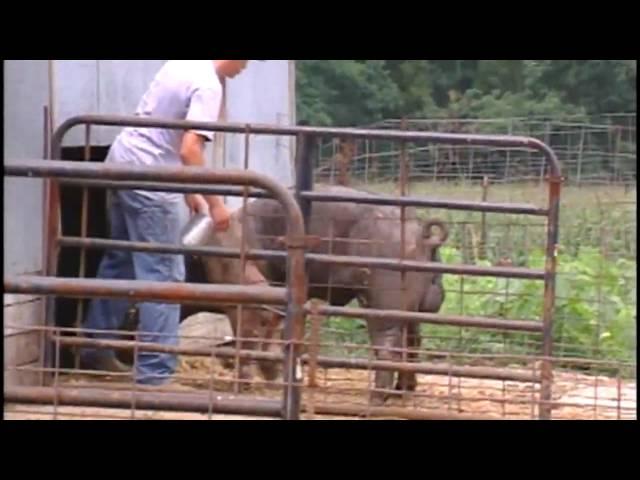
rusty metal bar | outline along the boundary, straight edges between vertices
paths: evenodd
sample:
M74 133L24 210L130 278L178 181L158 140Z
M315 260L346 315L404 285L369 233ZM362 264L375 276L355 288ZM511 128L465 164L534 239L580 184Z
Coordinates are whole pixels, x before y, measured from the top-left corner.
M35 177L51 177L63 179L88 179L139 182L168 182L180 184L187 184L220 183L238 186L251 186L258 187L270 192L274 198L282 204L286 215L290 218L302 218L297 204L291 193L284 187L272 179L252 171L230 169L216 170L204 167L160 166L153 167L112 164L79 164L75 162L53 160L47 161L26 159L14 164L4 164L4 175ZM304 229L292 226L298 235L302 235Z
M63 136L72 128L77 125L90 123L95 125L114 126L131 126L185 130L195 129L231 133L245 133L248 129L252 134L265 135L286 135L295 136L302 134L330 137L339 137L359 139L402 140L457 145L493 146L534 149L542 152L549 162L551 174L555 176L561 176L561 165L554 152L540 140L530 137L499 135L456 134L433 132L408 132L397 130L382 130L301 126L277 126L240 123L200 122L146 118L131 116L109 115L80 115L68 119L59 126L52 139L53 158L60 158L60 152Z
M265 352L258 350L237 350L237 348L216 346L200 347L184 347L154 343L145 343L128 340L110 340L84 337L60 336L51 336L52 340L59 342L60 345L70 347L89 347L101 349L124 350L130 350L135 347L140 351L162 353L166 353L198 357L211 357L212 353L217 357L222 358L238 358L254 360L282 361L284 357L280 354L272 352ZM246 341L252 339L243 339L243 343L249 343Z
M244 189L248 187L221 186L198 184L186 184L178 185L170 183L156 182L141 182L98 180L83 180L70 178L66 179L60 179L60 184L80 187L85 186L95 188L102 188L116 190L126 190L139 189L149 191L176 192L177 193L198 193L210 195L227 196L244 196ZM272 198L272 195L263 190L249 189L247 196L250 198Z
M428 355L439 356L447 356L463 359L479 360L486 359L504 362L529 361L548 361L562 368L570 368L576 366L597 366L624 369L633 369L636 365L613 360L601 360L570 357L554 357L550 358L534 354L529 355L513 354L497 354L478 353L474 354L454 352L428 351ZM231 357L235 355L235 349L223 346L217 346L204 348L182 347L151 343L139 344L143 350L153 351L161 353L173 353L191 356L211 356L213 347L214 354L221 357ZM102 340L72 336L61 336L59 341L61 346L86 346L111 349L126 350L133 348L137 342L122 340ZM276 361L283 359L280 354L255 350L243 350L240 355L247 359L258 360ZM42 327L22 327L22 331L27 332L39 331L43 332L48 331L49 337L52 341L56 342L55 332L65 333L76 331L70 328L43 329ZM133 332L123 331L115 331L113 335L131 335ZM302 356L304 364L310 362L310 356ZM362 348L365 346L353 344L354 348ZM15 325L6 325L12 328L20 328ZM36 371L41 369L25 369L31 371ZM24 366L17 369L25 370Z
M408 170L409 167L408 162L406 141L402 141L401 145L400 160L399 186L401 198L408 195L407 187L409 173ZM400 255L401 261L405 261L406 221L406 206L400 206ZM402 357L402 362L408 362L408 355L407 348L409 347L408 334L409 323L402 323L402 344L403 348L401 353ZM404 310L409 310L407 298L406 271L400 272L401 282L401 289L402 305ZM400 375L399 380L400 388L406 390L407 388L405 375ZM406 118L401 123L401 129L406 131ZM415 341L412 337L412 342Z
M540 381L538 377L529 373L514 372L506 368L442 365L427 363L408 363L389 361L318 356L313 359L317 367L328 369L340 368L362 370L377 370L407 372L460 377L479 378L535 383ZM141 351L149 351L207 357L211 355L212 348L222 358L234 358L237 353L235 349L227 347L190 348L150 343L142 343L119 340L103 340L72 337L54 337L61 345L74 346L89 346L98 348L128 350L135 346ZM245 350L238 353L238 357L255 360L272 361L282 361L284 355L271 352ZM308 355L300 355L298 368L305 364L309 364L311 360ZM298 388L301 381L298 377Z
M366 370L380 370L459 377L490 379L530 383L539 383L540 379L534 374L514 372L510 369L490 367L440 365L429 363L406 363L382 360L325 357L319 356L317 361L319 366L323 368L336 368Z
M306 191L300 194L302 198L316 202L351 202L361 204L398 206L426 207L453 210L500 213L521 214L540 216L547 216L547 209L526 204L513 204L433 199L422 197L396 197L389 195L353 194L342 194Z
M305 259L306 246L304 237L293 238L287 237L287 252L286 269L288 284L297 287L287 289L287 302L286 321L284 327L284 338L288 341L285 345L285 367L283 373L287 393L283 407L283 418L298 420L301 407L301 394L302 374L301 345L304 339L306 313L305 308L308 292L308 280ZM299 207L297 211L302 233L306 232L305 219ZM305 149L306 142L302 142Z
M95 297L106 298L127 298L136 300L157 301L172 303L181 303L185 302L205 305L225 303L241 304L263 303L269 305L281 305L286 303L286 288L233 285L179 283L180 282L162 282L146 281L60 278L26 275L17 275L4 277L5 292L12 293L51 295L79 298Z
M553 356L553 320L555 304L555 290L559 233L559 218L560 194L562 179L551 178L549 188L549 214L548 218L544 290L543 323L543 356L548 358ZM548 402L552 399L553 366L551 361L546 360L541 363L541 376L542 380L540 396L539 419L551 419L551 409Z
M178 245L118 240L112 240L92 238L69 237L65 236L60 238L60 247L70 247L137 251L178 254L187 254L218 257L241 258L241 254L240 249L221 247L189 247ZM285 260L287 253L283 251L253 250L246 252L246 259L251 260L278 258Z
M312 161L313 155L315 152L315 138L304 135L298 135L296 139L296 155L295 159L296 179L296 183L295 190L296 198L301 207L301 209L305 222L305 228L308 229L312 208L312 201L304 197L306 192L313 189L313 168L306 168Z
M139 390L135 391L102 389L66 388L11 386L7 386L4 391L5 402L44 404L49 404L56 401L58 405L118 408L131 408L135 403L135 408L140 409L176 411L187 411L207 414L209 411L220 414L232 414L256 416L276 417L280 415L281 403L277 400L249 398L236 395L218 394L211 396L207 393L158 392Z
M318 254L307 254L306 258L313 261L342 266L356 266L385 269L395 271L421 271L439 273L448 273L458 275L485 276L508 278L514 278L540 280L545 278L545 273L541 270L525 268L509 267L482 267L470 265L449 265L435 262L401 261L386 258L345 256Z
M348 416L371 418L380 417L413 420L502 420L502 418L494 416L466 415L466 414L446 413L434 410L433 411L394 407L377 407L362 405L363 406L344 404L330 403L315 403L314 408L315 414L325 415ZM308 411L309 407L303 404L303 411Z
M80 235L83 239L87 237L88 221L88 210L89 192L87 186L82 186L82 193L81 220L81 230ZM85 124L85 138L84 161L86 162L90 161L91 155L91 124ZM83 302L79 301L76 308L76 317L75 324L78 329L81 327L84 315L84 306ZM78 277L85 278L86 255L86 248L82 248L80 252L80 263L78 273ZM80 356L76 355L74 362L76 369L80 368Z
M406 322L437 324L454 326L532 332L543 332L543 326L541 322L518 320L507 320L484 317L473 317L457 315L449 315L392 310L382 310L327 306L318 306L315 310L308 308L309 313L316 312L321 315L368 319L391 319Z
M60 202L61 202L59 182L54 179L48 178L45 181L45 187L46 205L49 207L45 209L45 226L46 230L44 240L46 254L44 258L45 268L44 274L50 277L56 277L58 268L58 260L60 252L60 246L58 241L61 235L61 217ZM56 301L53 297L48 297L44 299L46 312L44 321L48 325L54 325ZM44 342L43 365L52 365L54 361L54 349L50 343ZM41 383L43 386L51 383L51 378L43 375Z
M238 284L244 284L246 279L246 231L247 215L242 215L241 221L240 248L240 269L238 272ZM237 305L237 318L235 328L236 334L236 349L238 353L242 349L241 336L243 329L243 310L241 305ZM236 394L240 392L240 384L239 380L241 376L241 370L243 367L239 354L234 358L235 368L235 380L233 387ZM249 170L250 136L248 132L244 135L244 170ZM248 187L243 187L242 205L241 210L246 212Z
M422 197L394 197L389 195L351 194L337 194L302 190L297 193L301 205L305 202L353 202L363 204L380 205L426 207L454 210L532 215L539 216L547 216L547 209L525 204L512 204L433 199ZM176 185L171 183L149 182L133 182L127 181L117 182L106 180L81 180L68 178L70 179L60 179L60 183L65 185L127 190L132 189L142 189L150 191L163 191L183 193L199 193L215 195L238 196L244 196L243 188L195 184ZM272 198L266 191L253 189L246 195L251 198Z
M50 193L50 180L46 179L43 183L43 191L42 208L43 214L42 237L43 240L42 245L43 273L47 274L50 242L48 238L50 223L50 210L48 203ZM44 141L43 158L50 159L50 138L53 130L52 125L52 114L49 106L44 105L44 128L43 137ZM48 365L51 358L49 351L49 346L45 341L45 336L41 334L40 339L41 358L38 360L42 366ZM49 316L54 299L50 298L46 298L41 302L43 319L50 318ZM39 374L39 384L44 387L46 380L44 372ZM49 68L51 68L50 61Z
M50 404L56 399L59 405L130 409L135 402L136 408L148 410L181 411L190 412L272 417L278 416L280 406L277 401L268 399L256 399L238 395L198 393L137 391L102 388L63 388L56 390L50 387L9 386L5 390L5 402L28 404ZM383 418L392 418L414 420L501 420L499 417L424 411L393 407L373 407L331 403L315 403L315 414L352 417ZM304 403L300 409L305 412L309 411L309 407Z
M344 266L360 266L385 269L393 271L421 271L476 276L492 276L506 278L514 278L542 280L546 277L543 270L513 267L482 267L470 265L451 265L435 262L403 261L387 258L348 256L306 253L305 257L307 261ZM77 237L62 237L59 245L67 247L102 248L167 253L203 255L217 257L241 258L239 249L235 249L220 247L187 247L174 245L89 238L85 239ZM261 250L257 249L246 252L247 260L255 260L279 258L286 259L288 254L284 251Z

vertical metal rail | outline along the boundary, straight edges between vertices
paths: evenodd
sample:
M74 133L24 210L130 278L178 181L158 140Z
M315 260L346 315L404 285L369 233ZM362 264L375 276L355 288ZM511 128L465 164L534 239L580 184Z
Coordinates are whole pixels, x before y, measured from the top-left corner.
M81 227L80 238L87 238L88 222L88 208L89 194L88 189L85 185L82 189L81 222ZM84 161L89 162L91 158L91 123L85 124L85 136ZM83 321L84 307L83 300L79 299L77 305L75 325L80 336L80 329ZM84 278L86 274L86 248L80 248L80 255L79 272L78 274L79 278ZM75 368L78 369L80 365L80 351L78 349L74 360Z
M296 197L303 215L306 231L309 227L309 222L312 210L312 201L303 197L302 192L312 191L314 179L313 172L313 157L318 139L309 135L300 134L296 136L296 155L295 159L296 177L296 182L295 187Z
M539 418L543 420L551 419L551 403L552 398L553 367L551 358L553 354L553 325L555 302L555 297L557 262L559 235L559 212L562 177L549 174L549 194L546 255L545 266L544 293L543 320L543 360L541 366L541 385Z
M407 142L402 140L400 154L399 191L400 197L406 197L408 193L408 184L409 170L407 146ZM400 260L404 262L406 254L406 206L402 205L400 208ZM401 325L402 340L401 362L406 363L408 359L408 349L412 347L409 341L409 324L405 322ZM402 304L404 310L409 310L407 290L407 272L402 270L401 275ZM398 385L405 393L408 387L406 375L399 374L398 379ZM401 122L401 130L406 131L407 127L407 123L404 117Z

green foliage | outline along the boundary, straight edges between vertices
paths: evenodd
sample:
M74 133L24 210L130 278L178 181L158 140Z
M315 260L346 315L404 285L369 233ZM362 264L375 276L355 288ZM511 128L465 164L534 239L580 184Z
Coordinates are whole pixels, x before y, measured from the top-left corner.
M297 80L298 115L300 119L315 125L331 125L348 126L365 119L372 121L381 120L399 109L401 101L400 90L392 79L384 61L378 60L363 61L353 60L308 60L298 61Z
M636 260L619 259L611 262L597 248L583 246L575 256L564 253L559 253L554 325L555 356L572 357L628 362L635 362L636 298ZM543 309L543 282L534 280L502 279L491 277L464 277L445 275L444 284L448 296L440 313L446 314L534 321L542 321ZM486 330L432 325L422 325L423 347L433 350L501 354L540 354L541 342L540 335L524 333L509 333ZM366 349L348 349L345 344L369 344L364 321L335 317L328 321L328 330L324 332L324 341L339 345L333 354L367 356ZM460 250L452 247L442 247L442 262L449 264L461 264L463 260ZM544 269L545 257L543 250L535 250L529 253L527 267ZM479 261L477 265L490 266L490 261Z
M556 295L554 337L559 346L556 353L567 356L633 361L635 353L636 262L624 259L608 260L594 247L583 247L576 256L559 253ZM445 276L445 287L449 294L442 313L527 320L541 320L543 312L543 284L539 281L485 277L465 277L461 288L459 277ZM544 269L545 258L543 250L535 250L529 254L527 267L537 269ZM442 249L444 263L462 263L461 253L456 248L446 247ZM485 334L484 341L502 342L503 333ZM509 336L515 341L527 339L523 333ZM478 262L487 267L491 262ZM426 334L432 327L425 327ZM482 292L473 295L467 292Z
M323 125L361 125L373 123L385 117L487 117L544 115L556 118L569 114L591 114L626 111L635 111L637 61L621 60L298 60L297 65L297 97L299 118L312 124Z

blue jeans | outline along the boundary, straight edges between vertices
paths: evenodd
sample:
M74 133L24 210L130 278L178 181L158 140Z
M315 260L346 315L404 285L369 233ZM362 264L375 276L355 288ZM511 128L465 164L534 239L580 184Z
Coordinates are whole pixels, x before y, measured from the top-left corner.
M109 195L108 206L112 239L173 244L177 244L183 223L184 206L177 202L166 202L149 198L132 191L116 191ZM102 258L97 277L101 279L133 279L151 281L183 282L185 277L184 258L180 255L110 250ZM139 303L139 316L138 341L177 346L180 309L180 304ZM118 336L107 332L122 328L130 301L121 299L94 299L90 304L84 328L107 331L103 333L87 332L87 336L103 339L113 339ZM163 384L174 373L177 363L177 355L151 352L138 352L136 360L136 382L146 384ZM83 361L90 363L100 355L114 355L113 350L85 349L81 353Z

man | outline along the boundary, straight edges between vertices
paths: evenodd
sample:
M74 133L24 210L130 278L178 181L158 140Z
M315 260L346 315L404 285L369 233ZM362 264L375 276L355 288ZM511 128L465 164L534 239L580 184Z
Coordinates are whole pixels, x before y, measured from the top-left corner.
M137 107L136 116L170 119L214 122L218 120L222 101L221 78L233 78L246 67L248 60L174 60L166 63L157 74ZM217 230L227 230L229 223L229 213L222 200L216 196L135 190L118 190L110 193L108 205L112 239L171 244L179 243L185 200L192 213L199 212L212 215ZM204 142L213 140L213 132L131 127L123 130L111 147L105 162L124 165L167 165L204 166ZM185 273L184 261L181 255L110 250L105 253L98 271L98 278L177 282L184 281ZM177 345L180 304L146 303L139 304L139 341ZM139 384L159 385L167 382L175 370L177 359L175 355L151 352L137 352L135 378ZM94 299L90 305L84 327L89 330L114 331L122 327L128 306L127 300ZM117 359L113 350L85 349L81 353L81 368L125 372L129 369ZM100 338L114 338L113 334L88 332L89 336Z

